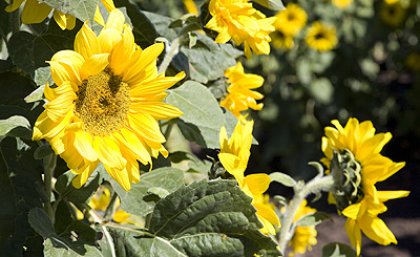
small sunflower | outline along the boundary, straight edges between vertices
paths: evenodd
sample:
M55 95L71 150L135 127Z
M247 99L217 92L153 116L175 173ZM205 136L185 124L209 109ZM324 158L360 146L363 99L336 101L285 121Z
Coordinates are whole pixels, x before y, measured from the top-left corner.
M251 90L261 87L263 84L264 80L260 75L250 74L244 73L244 69L241 63L239 61L236 65L227 69L224 74L228 81L229 86L227 87L228 94L225 98L221 100L220 105L233 113L237 117L241 116L241 112L246 110L250 108L254 110L260 110L264 107L262 103L257 104L256 100L260 100L264 97L261 93Z
M230 139L228 138L226 130L223 126L220 132L220 152L218 155L219 159L226 171L233 175L238 183L239 187L249 196L253 199L252 204L256 210L256 214L263 225L261 232L265 234L270 234L274 235L276 232L275 227L280 225L278 217L275 212L273 206L268 202L268 198L263 194L268 188L271 181L270 177L266 174L253 174L245 176L244 175L250 155L250 150L252 142L252 137L253 121L249 121L243 117L238 119L238 122Z
M276 48L278 49L282 49L286 50L291 49L294 47L294 40L293 36L288 35L283 32L279 30L277 30L271 34L272 41L272 45Z
M328 51L332 49L336 46L337 42L336 29L333 27L318 21L312 24L308 30L305 40L309 47L318 51Z
M404 20L405 19L407 10L406 9L401 3L400 1L396 1L395 3L391 3L389 4L385 2L383 2L380 8L379 14L382 21L387 25L393 27L398 27Z
M313 245L314 247L317 243L316 235L317 237L317 231L313 225L311 226L296 226L293 236L289 243L292 250L289 256L293 256L297 253L300 254L304 254L307 250L311 251ZM301 218L307 215L315 213L316 209L307 206L307 202L308 201L304 200L299 207L298 211L296 213L294 218L294 222L296 222Z
M277 31L281 31L284 34L288 36L294 36L298 34L302 29L305 25L307 21L307 15L304 9L299 6L300 5L289 3L284 10L279 11L276 15L276 20L274 24Z
M40 23L46 19L53 9L53 8L46 4L37 0L12 0L11 4L7 6L5 10L8 12L12 12L17 10L22 4L24 5L23 10L21 16L21 20L23 24L31 24ZM53 13L53 17L56 22L62 30L66 29L70 30L74 28L76 23L76 18L69 14L64 13L59 10L54 9ZM105 7L109 11L116 9L112 0L100 0ZM103 18L99 11L99 7L98 6L95 15L95 20L103 26Z
M405 61L405 64L410 70L420 72L420 52L411 52L407 57Z
M44 111L38 118L35 124L33 135L34 140L46 139L51 145L54 151L66 161L68 166L77 176L72 184L78 188L83 186L100 161L109 174L127 191L131 189L131 184L140 181L138 159L143 165L151 164L151 157L155 158L160 154L166 157L168 153L163 145L165 138L161 133L158 121L178 117L182 114L180 110L163 102L167 94L163 92L185 77L183 71L174 77L167 77L157 72L156 62L164 47L160 42L142 50L135 42L130 26L126 24L123 13L116 9L110 12L106 25L97 36L85 22L75 39L74 50L65 50L57 52L49 62L53 79L55 83L54 87L46 86L44 93L47 100Z
M385 246L391 243L397 244L395 237L383 221L376 216L388 210L384 204L388 200L404 197L408 195L409 191L377 191L375 184L386 179L401 169L406 164L403 162L396 163L388 158L381 155L380 152L384 146L392 137L390 133L383 133L375 134L375 129L370 121L366 121L361 123L356 118L350 118L344 128L340 124L336 119L331 122L335 127L325 127L325 137L322 138L322 149L326 157L321 160L330 170L335 181L335 188L329 198L336 204L339 213L347 217L346 225L345 226L351 242L356 249L358 255L360 254L361 246L361 232L374 241Z
M210 0L209 6L209 10L212 17L206 25L207 28L218 32L218 35L215 40L218 43L225 43L232 39L233 42L237 45L244 44L244 52L246 57L250 58L252 51L256 54L269 54L270 50L269 42L271 41L269 34L275 30L273 24L275 21L275 17L266 18L264 14L256 10L248 0Z
M353 1L354 0L332 0L333 5L340 9L345 9L351 5Z

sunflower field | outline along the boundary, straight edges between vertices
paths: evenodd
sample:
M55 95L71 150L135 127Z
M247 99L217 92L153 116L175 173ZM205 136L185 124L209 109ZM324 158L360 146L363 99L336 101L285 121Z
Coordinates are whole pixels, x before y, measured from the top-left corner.
M295 256L349 257L364 256L414 256L418 247L406 246L420 242L419 188L415 185L420 182L420 45L420 2L416 0L52 0L0 0L0 257L74 257L262 257ZM402 236L388 224L392 217L410 218L412 235ZM326 227L333 233L326 238Z

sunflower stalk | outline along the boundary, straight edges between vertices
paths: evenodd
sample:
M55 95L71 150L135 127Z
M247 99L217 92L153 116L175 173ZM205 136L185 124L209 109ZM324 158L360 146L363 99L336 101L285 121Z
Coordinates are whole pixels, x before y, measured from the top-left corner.
M109 247L111 250L111 257L117 257L115 249L115 246L112 237L102 219L96 214L94 210L89 210L89 215L95 222L99 224L107 242L108 242L109 246Z
M45 210L47 213L53 224L54 224L55 220L55 213L54 208L53 208L51 203L52 185L52 181L54 174L55 169L56 167L57 157L55 154L51 154L44 158L44 181L45 191L46 195Z
M293 224L294 218L301 204L306 198L308 195L313 194L319 193L323 191L330 191L334 185L334 181L331 175L320 177L316 177L311 180L307 184L299 183L294 188L295 193L293 198L287 207L283 217L284 217L281 223L281 227L279 237L278 245L282 253L284 253L288 242L289 242L293 235Z
M161 74L165 74L165 73L171 62L174 57L178 54L180 45L180 38L176 38L169 44L170 43L166 43L166 45L169 49L166 52L165 56L163 60L158 69L158 73Z

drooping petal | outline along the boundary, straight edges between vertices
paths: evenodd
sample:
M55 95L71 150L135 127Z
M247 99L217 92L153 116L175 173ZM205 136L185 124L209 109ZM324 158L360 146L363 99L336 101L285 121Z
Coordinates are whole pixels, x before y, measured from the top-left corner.
M53 9L45 3L41 3L36 0L27 0L25 3L22 13L21 17L22 23L26 24L30 24L39 23L45 20L51 11Z
M96 54L101 53L101 50L99 42L97 37L90 27L89 27L87 22L85 22L81 29L76 35L74 43L74 50L83 56L85 60L89 59L92 55Z

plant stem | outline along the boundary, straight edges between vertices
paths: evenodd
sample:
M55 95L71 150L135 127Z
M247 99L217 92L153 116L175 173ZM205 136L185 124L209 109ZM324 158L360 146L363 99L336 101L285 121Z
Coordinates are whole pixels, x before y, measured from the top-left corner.
M329 191L333 187L334 183L333 179L331 175L320 177L316 177L308 182L301 187L296 187L294 196L287 207L282 220L281 225L279 240L278 244L281 252L284 254L285 249L287 244L290 240L293 235L293 231L291 230L296 212L297 212L303 200L309 195L313 193L317 193L323 191Z
M55 223L55 213L53 208L51 204L52 184L52 180L56 166L57 157L55 154L51 154L44 158L44 181L45 191L47 199L45 205L45 209L47 213L53 224Z
M89 212L90 217L92 217L95 222L99 223L106 239L108 243L111 250L111 257L117 257L115 250L115 246L111 235L108 230L105 224L103 224L103 220L97 215L96 214L94 210L89 210L88 214Z
M167 51L165 56L162 62L159 67L158 72L159 74L163 73L164 74L169 66L170 63L174 57L178 54L180 45L180 40L181 39L177 38L173 40L169 47L169 50Z
M21 24L20 21L20 12L21 11L17 10L13 12L12 11L9 15L9 18L10 26L12 33L15 33L19 31L20 29Z
M134 229L129 227L123 226L119 224L111 222L104 225L108 227L109 227L126 231L139 234L141 235L145 235L151 237L155 237L155 235L149 232L142 230Z

